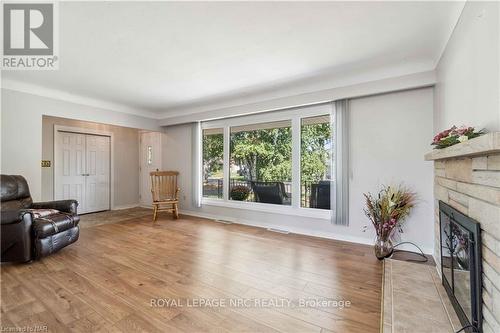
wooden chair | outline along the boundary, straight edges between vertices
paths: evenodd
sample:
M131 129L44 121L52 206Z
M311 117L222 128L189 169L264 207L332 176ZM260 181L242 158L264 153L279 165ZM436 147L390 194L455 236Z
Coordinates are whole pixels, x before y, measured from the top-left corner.
M177 180L179 172L175 171L156 171L150 172L151 182L151 189L153 202L152 204L154 209L153 218L153 223L155 222L159 211L167 211L173 213L174 218L178 219L178 194L180 190Z

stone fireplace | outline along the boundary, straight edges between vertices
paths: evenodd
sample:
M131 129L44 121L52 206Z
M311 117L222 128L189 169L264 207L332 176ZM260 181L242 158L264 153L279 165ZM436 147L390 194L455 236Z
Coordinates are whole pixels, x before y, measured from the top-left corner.
M439 208L440 200L480 223L481 228L482 254L482 297L483 331L487 333L500 332L500 132L494 132L445 149L431 151L425 156L426 160L434 161L435 235L435 251L434 255L440 275L441 262L440 243Z

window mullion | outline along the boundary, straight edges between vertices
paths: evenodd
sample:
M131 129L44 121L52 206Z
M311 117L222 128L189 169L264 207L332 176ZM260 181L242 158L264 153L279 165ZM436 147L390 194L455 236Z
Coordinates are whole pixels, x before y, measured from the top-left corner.
M226 201L229 199L229 191L230 187L229 185L230 179L229 174L230 170L229 166L230 152L230 126L224 126L223 143L223 200Z
M301 125L299 116L292 118L292 207L300 207L301 193L301 170L300 166L301 136Z

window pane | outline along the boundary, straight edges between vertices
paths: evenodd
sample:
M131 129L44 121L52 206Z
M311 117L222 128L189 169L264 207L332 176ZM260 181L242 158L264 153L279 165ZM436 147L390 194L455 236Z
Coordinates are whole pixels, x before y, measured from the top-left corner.
M222 127L217 129L203 129L203 143L202 147L203 155L203 197L216 198L223 198L223 131Z
M292 141L291 120L272 122L232 127L230 133L230 188L229 199L239 201L250 201L273 204L290 205L291 201L292 147Z
M330 117L329 115L315 117L303 118L301 122L301 207L321 209L330 209L330 190L332 177L331 176L331 147L332 149Z

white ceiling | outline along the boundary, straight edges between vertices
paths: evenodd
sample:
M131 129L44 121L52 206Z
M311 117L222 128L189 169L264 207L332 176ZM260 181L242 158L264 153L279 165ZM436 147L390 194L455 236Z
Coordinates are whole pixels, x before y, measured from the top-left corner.
M195 107L233 98L293 87L299 93L312 87L311 82L321 81L331 85L349 77L363 80L401 75L433 69L464 6L461 2L199 2L77 2L60 2L60 69L56 71L6 71L2 72L4 83L13 82L41 86L88 98L102 100L159 117L173 116Z

